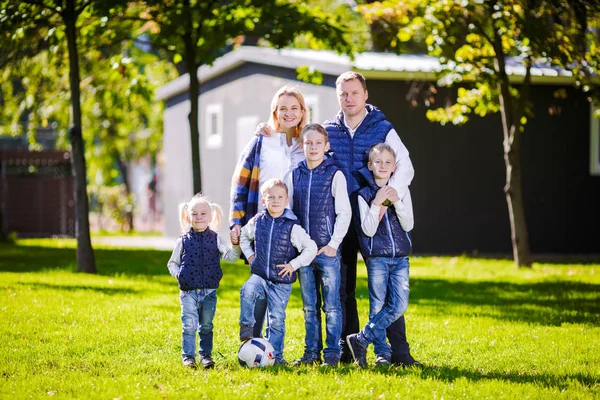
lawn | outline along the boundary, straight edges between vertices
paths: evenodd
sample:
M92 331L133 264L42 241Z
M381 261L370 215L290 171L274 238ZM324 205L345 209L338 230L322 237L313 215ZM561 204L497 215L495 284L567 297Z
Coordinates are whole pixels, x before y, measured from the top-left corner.
M185 370L180 361L180 326L177 282L167 274L168 251L96 248L98 275L76 273L74 240L21 240L14 244L0 244L0 399L43 398L154 399L169 398L245 399L278 398L380 399L401 398L445 399L466 398L513 398L600 399L600 264L535 264L531 270L516 270L511 261L477 259L465 257L412 257L411 262L411 298L406 318L413 355L427 367L420 369L378 369L373 366L363 370L347 364L331 371L315 367L280 367L257 370L242 369L237 363L239 302L239 289L249 274L243 263L223 265L225 274L220 288L215 322L215 370ZM285 357L289 362L302 355L304 331L299 288L296 283L288 308ZM358 286L360 322L366 322L368 302L365 267L361 265ZM371 347L368 362L375 363Z

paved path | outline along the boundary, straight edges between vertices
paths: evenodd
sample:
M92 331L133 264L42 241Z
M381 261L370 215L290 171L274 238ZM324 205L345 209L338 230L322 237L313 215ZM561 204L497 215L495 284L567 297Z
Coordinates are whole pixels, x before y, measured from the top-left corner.
M176 244L177 238L173 238L157 236L101 236L101 237L92 237L92 244L95 245L97 244L123 248L146 248L160 250L173 250Z

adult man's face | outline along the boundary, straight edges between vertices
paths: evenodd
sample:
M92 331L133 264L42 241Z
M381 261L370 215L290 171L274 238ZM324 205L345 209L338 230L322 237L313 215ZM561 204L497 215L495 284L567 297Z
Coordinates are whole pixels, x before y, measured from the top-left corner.
M340 107L346 118L357 116L364 112L367 99L368 99L368 92L363 87L360 81L356 79L341 82L336 89L338 96L338 100Z

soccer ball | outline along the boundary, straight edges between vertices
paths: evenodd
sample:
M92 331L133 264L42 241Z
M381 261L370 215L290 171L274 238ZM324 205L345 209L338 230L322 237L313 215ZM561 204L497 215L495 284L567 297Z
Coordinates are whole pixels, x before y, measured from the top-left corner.
M274 350L273 346L264 338L252 338L242 344L238 352L238 361L241 366L250 368L270 366L274 364L275 361Z

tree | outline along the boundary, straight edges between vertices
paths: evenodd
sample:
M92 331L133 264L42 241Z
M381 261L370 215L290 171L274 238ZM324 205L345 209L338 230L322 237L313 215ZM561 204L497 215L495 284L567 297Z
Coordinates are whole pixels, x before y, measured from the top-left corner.
M300 2L263 0L213 0L209 1L193 0L172 1L164 0L146 0L135 3L120 15L124 19L134 19L146 22L145 31L151 35L153 45L170 53L174 64L183 63L183 70L189 74L190 80L188 91L190 102L190 111L188 116L193 174L193 192L202 192L198 118L199 114L200 85L196 77L198 66L205 64L210 64L232 46L233 40L241 35L247 34L262 38L271 45L281 47L289 44L297 36L311 31L312 36L327 47L341 52L352 53L352 46L340 21L334 19L318 9L311 8Z
M80 99L80 76L78 46L78 34L87 27L80 25L82 15L86 16L101 15L103 11L116 4L109 0L2 0L0 4L0 31L2 35L2 49L0 57L0 66L29 57L56 46L66 45L69 62L69 81L72 125L69 130L69 140L71 145L76 211L77 265L80 272L96 273L95 257L91 244L89 224L89 205L86 187L86 171L85 148L82 133L82 119Z
M572 72L574 84L591 95L598 95L597 75L600 70L600 39L591 28L600 15L600 3L580 0L510 0L462 1L452 0L432 1L412 3L411 13L415 16L409 21L399 21L398 40L409 41L416 33L425 37L430 54L438 57L443 68L440 82L458 86L456 103L450 106L427 111L429 120L445 123L463 124L467 122L469 113L482 116L499 111L501 115L506 176L504 191L508 206L514 262L519 267L530 267L532 262L522 193L521 170L521 142L527 119L531 114L530 100L531 70L536 63L548 65ZM376 20L382 9L401 7L396 3L384 1L361 7L360 11L370 19ZM523 65L524 73L521 77L509 76L506 64L511 61Z

